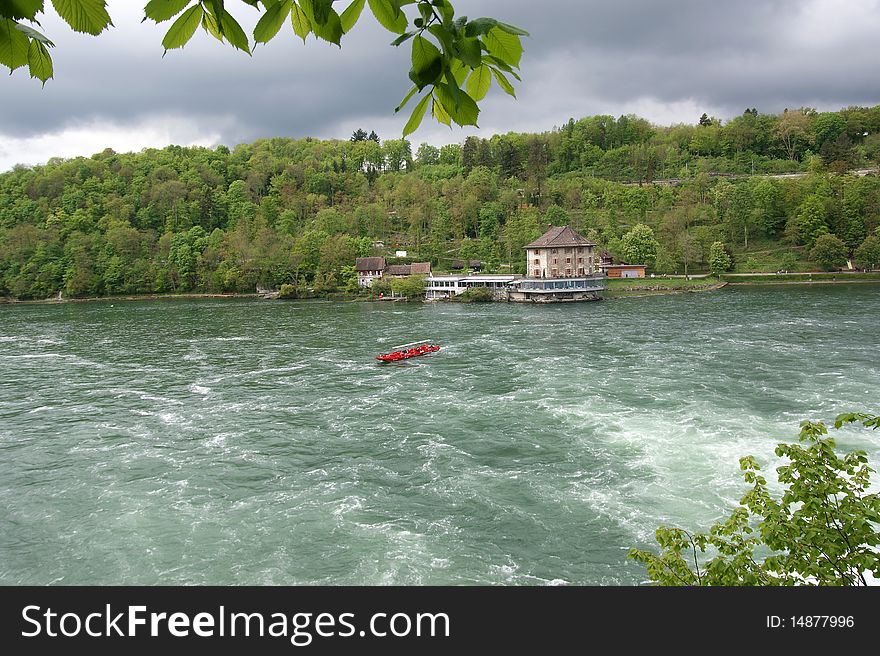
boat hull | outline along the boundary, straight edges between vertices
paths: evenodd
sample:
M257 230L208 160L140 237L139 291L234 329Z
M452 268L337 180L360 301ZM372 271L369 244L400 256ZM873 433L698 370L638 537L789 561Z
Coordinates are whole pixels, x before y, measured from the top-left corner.
M428 346L382 354L376 356L376 360L382 363L396 362L422 356L439 351L440 347L435 345Z

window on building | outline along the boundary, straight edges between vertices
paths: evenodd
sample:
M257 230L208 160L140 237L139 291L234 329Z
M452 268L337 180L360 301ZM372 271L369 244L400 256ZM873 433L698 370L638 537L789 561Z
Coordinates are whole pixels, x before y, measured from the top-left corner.
M539 265L540 263L539 259L535 259L534 262L535 265Z
M583 261L583 257L579 257L578 259L578 263L581 264L582 264L584 260Z
M557 249L552 249L551 252L552 254L556 254L557 253Z
M566 264L571 264L571 257L567 257L566 260Z
M534 277L540 277L540 271L537 269L535 269L534 272Z
M568 268L566 270L566 276L569 277L571 276L571 270L572 269Z
M558 264L558 258L553 258L553 264Z
M553 268L552 271L552 276L554 277L558 277L558 270L555 268Z

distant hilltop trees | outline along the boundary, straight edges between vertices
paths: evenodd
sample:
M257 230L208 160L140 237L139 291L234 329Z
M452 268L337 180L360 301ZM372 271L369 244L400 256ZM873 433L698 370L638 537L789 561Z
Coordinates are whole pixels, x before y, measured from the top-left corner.
M713 244L720 241L734 271L814 270L852 265L861 268L880 267L880 178L870 172L880 155L880 106L821 113L806 108L766 115L752 109L725 123L708 116L692 125L657 126L637 116L594 116L570 121L545 133L509 133L485 139L469 137L459 144L413 146L407 139L385 139L359 128L346 140L273 138L235 147L150 149L131 155L106 150L89 158L61 159L0 174L0 295L19 299L172 292L249 292L288 285L318 293L358 289L354 259L407 251L412 261L430 261L435 271L449 270L456 261L480 260L485 272L525 273L524 247L554 225L568 225L619 260L628 260L636 236L650 234L650 272L709 271ZM840 175L852 168L865 169L858 175Z

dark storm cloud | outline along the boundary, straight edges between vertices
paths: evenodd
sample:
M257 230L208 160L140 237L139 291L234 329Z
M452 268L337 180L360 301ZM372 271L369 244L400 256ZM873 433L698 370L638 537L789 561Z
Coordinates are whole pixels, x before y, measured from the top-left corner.
M851 104L880 104L880 78L876 64L876 34L880 33L880 0L855 0L844 3L827 0L748 0L736 2L617 0L611 2L458 0L458 14L494 16L529 29L517 102L494 90L483 104L481 133L512 130L544 130L572 118L597 113L640 113L658 122L695 121L703 110L727 118L751 106L767 113L804 105L833 110ZM140 22L136 2L111 2L116 28L96 39L74 34L48 17L44 26L56 42L56 77L43 88L20 71L5 81L0 113L0 133L21 138L59 131L65 127L98 122L137 129L141 123L184 116L199 130L228 144L276 135L346 138L350 129L381 127L383 136L398 135L406 117L393 115L393 108L407 89L408 49L388 47L391 36L365 14L357 28L344 38L342 50L310 40L306 46L290 35L259 48L252 58L222 47L200 32L187 48L161 57L161 29ZM449 131L428 123L412 140L459 141L474 129Z
M382 45L390 41L382 30L369 25L350 36L343 49L310 40L306 47L291 34L256 49L253 58L220 45L200 32L185 50L169 52L163 59L160 43L163 33L149 23L116 19L117 29L96 39L74 35L54 21L47 29L57 43L55 77L43 88L20 72L6 82L11 93L0 109L2 131L28 137L67 124L98 119L128 124L154 115L175 114L197 117L209 125L212 118L233 116L238 134L230 134L231 139L261 135L314 133L330 119L356 113L378 113L393 108L406 85L407 65L392 48L374 46L378 36Z

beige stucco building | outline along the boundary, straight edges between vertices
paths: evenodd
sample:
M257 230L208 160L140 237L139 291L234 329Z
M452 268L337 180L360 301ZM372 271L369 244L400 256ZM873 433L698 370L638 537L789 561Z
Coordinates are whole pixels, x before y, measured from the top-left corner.
M552 227L537 240L526 246L526 277L543 279L550 278L568 278L590 276L597 272L598 266L594 251L596 245L567 226Z

